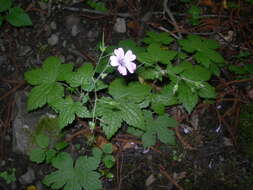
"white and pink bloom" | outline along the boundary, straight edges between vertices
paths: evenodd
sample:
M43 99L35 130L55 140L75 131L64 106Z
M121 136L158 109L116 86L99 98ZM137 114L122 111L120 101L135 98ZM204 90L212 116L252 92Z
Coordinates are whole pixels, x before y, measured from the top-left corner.
M117 67L117 71L118 70L120 74L125 75L123 76L127 75L127 69L130 73L134 73L134 72L136 69L136 65L133 61L137 58L136 57L132 52L131 50L128 50L125 55L123 48L119 48L114 50L114 55L110 56L110 63L113 67Z

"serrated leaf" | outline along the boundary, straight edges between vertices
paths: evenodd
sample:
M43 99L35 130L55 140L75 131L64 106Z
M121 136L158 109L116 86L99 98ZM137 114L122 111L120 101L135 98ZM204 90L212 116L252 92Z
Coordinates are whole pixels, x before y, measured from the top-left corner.
M181 73L181 76L192 81L205 81L209 80L211 76L210 72L206 69L200 66L196 65L197 66L192 66L191 69L185 70Z
M112 168L115 164L115 158L111 155L106 155L103 159L103 163L105 164L106 168Z
M158 33L152 32L147 32L147 34L149 37L144 38L142 41L148 44L155 43L159 43L168 45L169 44L175 40L167 33L165 32Z
M54 82L56 82L58 77L61 70L61 61L58 57L50 56L43 62L42 68L35 69L27 72L25 74L25 79L29 84L34 85L46 84Z
M132 82L127 85L126 85L124 80L122 79L117 79L112 82L111 83L109 87L109 94L113 96L116 100L119 99L127 99L131 101L132 102L140 102L144 100L150 93L151 87L147 85L139 83L140 82Z
M49 150L45 152L46 158L46 163L50 163L55 156L56 156L57 152L53 149L49 149Z
M107 139L111 139L111 138L121 127L121 122L122 122L118 117L117 119L118 115L113 115L113 112L109 112L111 113L104 114L104 117L102 117L102 121L101 126L103 127L103 131L105 134L107 138Z
M63 187L64 187L64 190L83 190L81 189L90 190L98 190L102 189L102 185L99 179L100 175L95 171L93 170L96 170L100 161L94 157L88 157L80 156L75 163L74 167L73 165L73 161L69 154L63 152L58 155L52 162L54 167L56 167L58 170L48 175L44 178L43 183L49 186L54 189L59 189Z
M192 92L190 88L184 83L179 83L178 94L179 101L181 102L187 111L188 113L192 113L191 112L196 105L198 101L198 97L195 92Z
M223 57L222 57L220 53L216 52L217 51L210 49L206 49L208 50L204 50L204 51L206 55L207 56L215 63L224 63L225 61Z
M139 53L137 57L137 60L142 63L146 66L151 66L157 63L157 59L154 55L147 52L141 52L143 53Z
M209 68L209 66L212 62L206 55L201 52L197 52L193 57L194 57L194 60L195 58L197 62L203 65L207 68Z
M0 12L3 12L9 10L11 8L12 2L11 0L0 0L0 6L1 4L0 8Z
M60 142L55 145L55 149L59 151L64 149L65 148L69 145L67 142L63 141L61 142Z
M217 76L221 75L220 74L220 70L217 65L213 64L212 63L209 67L209 71L213 74Z
M119 47L121 47L125 50L128 51L126 50L131 50L134 54L138 56L140 53L145 52L145 48L137 46L137 44L132 40L128 39L126 40L121 40L119 43Z
M144 123L144 119L142 111L138 106L138 105L124 101L123 100L120 104L121 116L124 121L130 125L140 129L144 129L145 127Z
M103 154L104 153L100 150L102 149L100 149L96 147L92 149L92 155L98 159L102 159L101 158Z
M155 134L149 131L145 133L144 134L142 137L143 146L146 148L150 147L154 145L155 145L156 141L156 137Z
M173 131L168 129L164 127L158 126L157 131L157 135L159 140L164 143L166 144L175 145L175 136Z
M45 135L41 134L37 135L36 135L35 139L37 144L40 148L45 148L49 146L49 137Z
M203 87L199 89L198 94L200 97L205 98L216 98L216 94L217 95L215 91L215 88L213 87L209 84L205 82L201 84L204 85Z
M36 148L32 150L29 155L29 159L34 162L38 163L42 163L45 159L45 151L43 149L39 148Z
M86 64L84 65L77 70L79 71L70 74L70 75L67 76L67 81L70 85L72 87L77 87L81 86L84 90L90 91L94 88L93 79L92 81L93 73L93 66L90 64Z
M111 143L106 143L108 144L104 144L102 147L103 152L109 154L111 154L113 150L113 147Z
M162 76L161 72L157 71L155 68L151 68L141 67L137 72L140 77L147 80L152 80L160 78Z
M216 49L220 47L219 43L215 40L207 39L205 39L204 37L203 42L204 47L206 47L210 49Z
M29 94L28 97L28 108L27 106L28 111L30 111L39 108L52 101L59 98L63 97L64 93L64 88L58 83L51 83L47 84L42 84L33 88Z
M13 7L15 8L11 8L9 9L9 13L6 17L6 20L11 24L14 26L18 27L23 26L31 26L32 24L32 22L28 14L25 13L23 9L18 7Z
M59 127L62 128L71 123L72 123L75 118L75 114L76 115L83 118L84 117L90 117L90 113L89 113L88 109L79 102L74 102L71 97L67 97L66 99L57 99L49 104L55 109L55 110L59 112Z
M136 129L133 127L128 127L127 131L128 133L133 135L137 137L141 137L143 135L143 131L139 130L140 129Z

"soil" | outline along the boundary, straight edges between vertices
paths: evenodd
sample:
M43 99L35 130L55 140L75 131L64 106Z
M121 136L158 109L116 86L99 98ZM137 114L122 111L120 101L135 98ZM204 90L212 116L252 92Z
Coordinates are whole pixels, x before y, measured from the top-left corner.
M12 151L12 127L16 112L15 101L15 93L19 91L26 91L31 88L24 80L24 72L32 68L40 67L43 61L49 56L58 56L68 62L73 62L77 68L85 62L95 63L99 54L97 44L101 41L103 32L105 37L105 43L109 45L116 45L121 39L140 39L147 30L161 31L161 26L170 31L174 30L169 18L162 13L163 7L162 0L155 3L151 0L143 1L119 1L113 0L105 1L110 14L88 12L81 8L92 10L84 1L51 1L47 3L43 1L17 0L13 3L23 8L29 15L33 23L33 27L13 27L5 21L0 28L0 110L1 117L0 130L0 172L15 168L16 181L9 184L4 180L0 178L0 190L12 189L16 190L27 189L31 185L35 185L38 190L47 189L41 182L44 177L52 168L45 164L38 165L30 161L28 157ZM251 159L244 150L239 141L240 128L239 115L243 104L253 103L249 93L253 86L252 81L239 82L235 75L224 69L220 78L213 79L213 83L217 88L218 96L216 103L208 104L204 102L199 104L192 114L185 113L181 107L169 108L168 113L176 109L180 117L183 128L175 129L178 141L176 146L166 146L160 143L148 150L144 149L137 139L125 134L124 127L117 136L111 142L121 148L115 154L117 160L116 167L109 171L115 175L113 179L102 178L104 190L171 190L175 189L184 190L253 190L253 171ZM173 1L170 7L182 31L182 35L195 33L218 40L221 44L220 51L230 64L239 64L238 60L231 58L242 50L253 52L253 36L252 13L247 3L243 1L240 9L228 9L219 1L201 1L202 15L215 15L203 17L200 25L193 26L188 23L186 11L189 6L178 1ZM90 146L84 136L78 136L71 141L71 150L74 155L80 155L89 152ZM124 13L122 17L127 23L126 33L118 33L113 28L119 13ZM30 183L22 183L19 178L27 171L31 167L35 174L35 179ZM185 133L184 128L190 129L190 133ZM252 57L246 61L252 64ZM70 133L79 129L74 127ZM148 14L155 11L157 14Z

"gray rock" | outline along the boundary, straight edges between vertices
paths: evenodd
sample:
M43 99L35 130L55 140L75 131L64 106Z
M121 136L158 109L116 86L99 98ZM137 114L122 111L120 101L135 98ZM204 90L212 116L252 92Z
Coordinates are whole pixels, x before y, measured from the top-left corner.
M16 110L16 115L14 119L12 130L13 132L13 139L12 146L13 152L22 153L20 154L28 155L31 149L34 145L31 142L31 135L35 130L36 125L41 117L47 113L49 111L46 109L41 109L35 112L28 113L26 109L26 105L27 97L26 93L24 91L20 91L15 94Z
M115 23L113 28L115 32L120 33L125 33L126 31L126 23L125 19L121 18L117 18L116 21L116 23Z
M78 27L78 25L73 25L72 29L71 30L71 35L74 37L78 36L77 35L80 31Z
M71 30L74 25L79 25L80 23L80 18L76 17L77 16L69 15L71 16L67 16L65 20L66 28L69 30Z
M24 185L27 185L33 183L33 182L35 179L35 173L33 169L32 168L28 168L27 172L24 174L19 178L19 182Z
M72 36L74 37L77 36L77 35L80 31L80 18L76 17L77 16L69 15L71 16L67 16L66 18L65 25L66 23L66 28L70 31Z
M51 38L48 38L48 44L52 46L56 45L59 41L59 36L55 34L53 34L49 37Z
M50 24L50 26L52 30L56 30L57 29L57 25L55 21L52 21Z

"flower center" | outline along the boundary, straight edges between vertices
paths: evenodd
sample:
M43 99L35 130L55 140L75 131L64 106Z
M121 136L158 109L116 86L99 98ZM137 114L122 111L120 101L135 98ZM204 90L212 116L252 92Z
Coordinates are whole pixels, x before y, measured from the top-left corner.
M125 66L125 64L124 59L120 58L119 60L118 58L118 62L121 66Z

